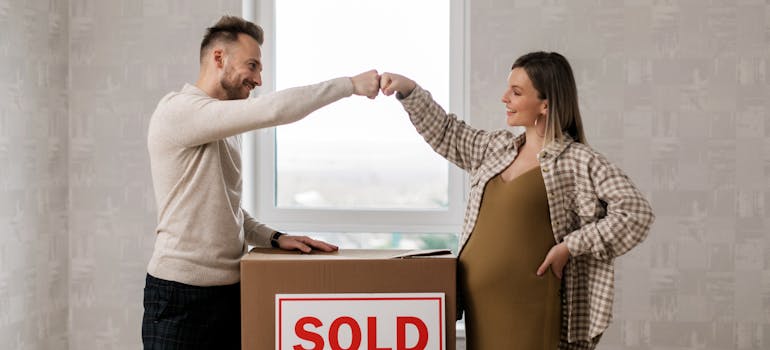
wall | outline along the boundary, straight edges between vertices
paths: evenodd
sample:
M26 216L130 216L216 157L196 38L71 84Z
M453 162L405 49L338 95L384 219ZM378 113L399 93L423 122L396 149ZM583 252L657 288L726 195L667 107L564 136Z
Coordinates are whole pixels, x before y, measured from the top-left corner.
M71 72L70 111L71 136L70 177L71 208L69 212L70 224L71 275L69 283L70 299L70 349L135 349L141 346L142 293L146 268L153 247L156 215L146 144L146 133L149 119L159 99L170 91L178 91L185 82L195 83L198 73L198 50L205 28L213 24L223 14L241 15L241 0L191 2L179 0L147 1L118 1L70 0L70 62Z
M471 121L478 127L493 129L504 127L504 110L500 100L511 64L519 55L536 50L559 51L571 61L577 80L584 125L589 143L623 168L650 199L658 218L649 238L634 251L617 259L615 319L603 338L600 349L770 349L770 157L770 88L770 4L766 1L543 1L473 0L471 4Z
M67 282L69 274L67 224L68 157L67 81L68 57L67 52L68 20L67 16L68 0L0 1L0 116L0 339L5 349L64 349L67 345L67 326L68 304Z

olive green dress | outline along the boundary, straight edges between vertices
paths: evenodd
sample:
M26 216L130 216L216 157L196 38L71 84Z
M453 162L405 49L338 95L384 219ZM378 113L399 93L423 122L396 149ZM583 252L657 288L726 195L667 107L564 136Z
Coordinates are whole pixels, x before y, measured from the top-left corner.
M537 276L536 272L550 248L555 245L545 187L540 167L528 171L509 182L503 181L500 175L495 176L486 184L477 221L471 236L459 256L459 275L460 291L464 300L467 345L469 350L521 349L526 350L558 349L561 320L560 282L549 269L543 276Z

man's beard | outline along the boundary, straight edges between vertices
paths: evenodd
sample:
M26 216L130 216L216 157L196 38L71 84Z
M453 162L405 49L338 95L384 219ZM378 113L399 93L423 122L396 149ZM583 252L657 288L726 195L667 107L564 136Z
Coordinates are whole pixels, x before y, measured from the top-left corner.
M226 78L232 75L232 71L229 67L225 69L224 75L220 81L220 84L225 92L227 100L245 99L249 97L249 90L244 95L244 86L243 82L238 82L236 77L235 81L230 81Z

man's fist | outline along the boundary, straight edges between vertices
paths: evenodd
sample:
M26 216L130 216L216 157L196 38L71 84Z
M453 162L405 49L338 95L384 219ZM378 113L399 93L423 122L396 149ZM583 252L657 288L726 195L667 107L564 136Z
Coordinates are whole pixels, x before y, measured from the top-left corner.
M362 73L351 78L353 84L354 90L354 94L367 97L373 99L378 95L379 85L379 76L377 70L372 70Z

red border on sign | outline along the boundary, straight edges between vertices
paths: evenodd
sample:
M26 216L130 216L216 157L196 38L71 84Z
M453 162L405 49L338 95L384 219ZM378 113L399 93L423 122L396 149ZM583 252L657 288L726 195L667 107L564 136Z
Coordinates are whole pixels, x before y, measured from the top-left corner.
M278 341L279 343L279 349L283 349L282 342L282 305L284 301L383 301L406 300L435 300L438 302L439 316L439 325L441 325L444 318L443 313L441 298L435 297L415 297L411 298L407 297L362 297L358 298L279 298L278 302L279 316L279 327L278 331L279 337ZM439 349L443 350L443 344L445 340L443 334L443 327L439 327Z

